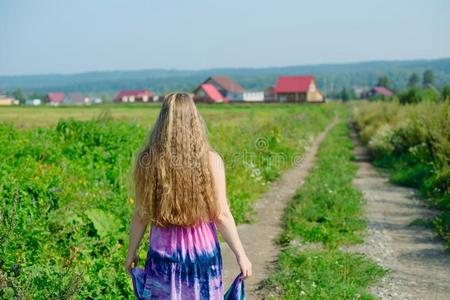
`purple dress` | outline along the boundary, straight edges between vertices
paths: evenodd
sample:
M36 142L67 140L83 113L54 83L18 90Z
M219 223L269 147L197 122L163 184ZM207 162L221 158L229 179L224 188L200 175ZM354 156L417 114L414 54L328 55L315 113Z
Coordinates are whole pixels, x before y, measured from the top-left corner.
M150 244L145 265L145 269L133 268L132 273L133 288L136 299L169 299L173 300L190 299L204 300L209 299L245 299L244 284L239 273L232 285L224 295L222 279L222 261L216 227L213 221L190 227L171 226L165 227L151 226Z

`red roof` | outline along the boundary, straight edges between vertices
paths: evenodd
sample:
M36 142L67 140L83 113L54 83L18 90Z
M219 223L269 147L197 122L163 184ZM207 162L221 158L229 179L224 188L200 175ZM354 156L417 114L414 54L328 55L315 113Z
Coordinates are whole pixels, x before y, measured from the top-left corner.
M212 76L205 81L205 83L211 80L215 81L216 83L224 89L229 92L240 93L244 92L244 89L238 84L228 77L226 76Z
M118 93L116 97L116 98L120 98L126 96L131 96L140 97L147 96L151 97L154 96L154 93L146 89L142 90L123 90Z
M372 91L377 94L381 94L381 95L389 97L389 96L393 96L394 94L393 92L386 88L381 86L377 86L373 88Z
M215 102L219 102L224 101L222 102L227 102L227 99L223 97L219 91L218 91L214 85L210 84L202 84L201 87L209 98Z
M277 80L274 90L275 93L303 93L307 92L312 81L316 81L314 76L280 76Z
M61 103L63 102L65 97L64 93L60 92L49 92L47 96L49 102L56 103Z

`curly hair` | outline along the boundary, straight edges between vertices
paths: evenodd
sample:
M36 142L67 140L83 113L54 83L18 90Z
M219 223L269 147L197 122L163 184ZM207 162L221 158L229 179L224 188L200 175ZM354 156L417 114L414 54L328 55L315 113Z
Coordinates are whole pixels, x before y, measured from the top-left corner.
M192 99L187 93L169 93L164 99L161 110L147 141L137 155L134 167L133 177L134 179L135 209L140 216L149 219L153 225L164 227L175 225L187 227L197 224L198 222L214 220L218 214L218 206L214 194L214 190L209 160L209 151L213 151L207 139L207 128Z

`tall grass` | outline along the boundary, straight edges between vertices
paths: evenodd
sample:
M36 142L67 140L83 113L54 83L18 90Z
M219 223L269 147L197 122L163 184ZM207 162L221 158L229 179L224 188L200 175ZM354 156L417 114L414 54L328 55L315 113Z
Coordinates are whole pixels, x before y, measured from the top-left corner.
M440 209L442 213L432 221L439 234L449 241L450 247L450 106L449 102L434 103L426 101L417 104L401 105L397 102L377 102L356 104L352 113L352 118L356 125L363 141L367 144L377 166L391 169L391 180L395 183L419 189L429 204Z

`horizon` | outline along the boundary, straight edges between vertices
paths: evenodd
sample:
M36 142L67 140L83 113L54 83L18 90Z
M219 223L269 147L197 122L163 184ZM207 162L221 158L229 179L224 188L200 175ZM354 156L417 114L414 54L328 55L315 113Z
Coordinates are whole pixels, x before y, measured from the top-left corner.
M428 58L397 59L374 60L346 62L332 62L312 64L283 65L278 65L262 67L234 66L236 67L217 67L197 69L160 68L153 68L131 69L117 69L91 70L69 73L60 72L50 73L21 74L9 75L0 74L0 77L22 77L45 76L63 76L82 75L92 73L102 73L125 72L157 71L165 71L188 72L200 72L218 70L231 70L244 69L248 70L255 69L287 68L296 67L307 67L326 66L349 65L377 63L398 63L417 62L428 61L449 60L450 56L446 57Z
M216 3L213 8L207 0L185 3L149 2L141 0L130 3L120 0L94 2L85 0L75 2L50 0L35 2L20 0L0 3L0 17L4 22L0 30L0 76L19 76L49 74L76 74L92 72L164 69L192 71L225 68L268 68L273 67L353 63L375 61L431 60L450 57L450 44L445 28L450 28L450 2L439 0L428 3L417 0L411 1L403 0L392 2L384 0L373 3L362 3L356 0L311 2L288 0L281 3L273 0L240 2L236 0L225 3Z

